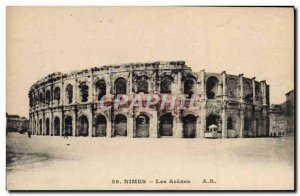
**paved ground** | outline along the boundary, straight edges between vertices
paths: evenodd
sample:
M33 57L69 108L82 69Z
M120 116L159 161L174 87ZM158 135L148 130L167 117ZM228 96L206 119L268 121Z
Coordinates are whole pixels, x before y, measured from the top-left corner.
M34 136L30 139L24 135L16 133L10 133L7 137L7 189L28 189L32 190L45 189L49 190L70 189L90 190L107 189L216 189L292 189L294 173L293 167L294 157L294 138L255 138L206 140L196 139L176 139L166 138L162 139L101 138L74 138L64 139L60 137ZM138 179L145 180L147 184L125 184L124 179ZM190 183L183 183L177 184L169 183L170 179L190 181ZM202 183L204 179L214 179L215 183ZM122 184L113 184L111 180L119 180ZM168 183L156 183L156 180Z

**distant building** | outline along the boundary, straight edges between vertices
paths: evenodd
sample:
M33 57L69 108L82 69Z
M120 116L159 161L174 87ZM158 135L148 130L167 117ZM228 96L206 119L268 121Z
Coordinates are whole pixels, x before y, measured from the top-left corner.
M287 117L286 117L284 104L272 104L269 111L270 125L269 136L283 136L287 135Z
M6 114L7 122L6 131L9 132L24 132L28 130L29 128L29 121L28 119L24 117L20 117L19 115L10 115Z
M281 104L272 104L269 111L270 124L269 129L269 136L285 136L294 135L294 90L287 92L286 95L286 101Z
M287 124L287 134L289 135L293 135L294 133L294 106L295 108L294 101L294 90L291 91L287 93L286 94L286 105L285 103L286 108Z

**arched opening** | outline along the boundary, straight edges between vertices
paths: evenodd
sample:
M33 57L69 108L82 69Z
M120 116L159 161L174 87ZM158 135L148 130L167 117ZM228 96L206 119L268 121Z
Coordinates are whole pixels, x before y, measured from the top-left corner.
M239 133L237 130L237 126L236 128L237 124L236 121L237 117L233 116L229 117L227 119L227 137L230 138L234 138L238 137Z
M66 102L69 104L71 104L73 100L73 86L70 84L68 84L66 88Z
M105 116L101 115L98 115L96 119L96 129L95 136L98 137L105 137L106 135L106 130L107 122Z
M99 80L98 82L97 80L96 86L97 100L100 101L103 96L106 95L106 84L104 80Z
M231 78L229 80L228 78L227 85L227 91L228 97L234 98L237 97L237 81L235 79Z
M149 78L148 77L143 75L143 76L138 77L137 80L137 93L141 93L141 92L145 94L147 94L149 90L149 87L148 82Z
M216 77L212 76L207 79L206 88L207 98L210 99L216 99L217 95L218 81L218 79Z
M50 135L50 121L48 117L46 120L46 135Z
M47 90L46 93L46 104L50 105L48 104L50 104L51 96L50 90Z
M196 127L197 119L194 115L190 114L189 114L184 117L183 118L183 134L184 138L195 138L196 134Z
M218 127L218 132L222 131L221 130L220 127L221 129L221 124L220 117L214 114L210 114L206 119L206 131L208 131L210 125L214 125Z
M171 88L172 86L173 81L173 77L169 76L163 76L161 80L160 87L160 93L170 94L172 90Z
M60 121L59 117L55 117L54 120L54 134L55 136L59 136L60 134Z
M73 124L72 120L73 122L73 120L71 116L67 116L65 119L65 130L64 135L68 134L66 135L71 136L72 136Z
M126 94L127 91L126 86L127 88L126 81L124 78L117 78L115 81L115 91L116 95L121 94L119 95L124 94Z
M60 101L60 88L58 87L57 86L54 90L54 101L55 99L58 103L59 105Z
M259 83L256 83L255 86L255 97L256 101L260 101L261 95L260 87Z
M84 82L80 84L79 89L80 87L81 98L81 102L86 102L88 101L89 93L89 88L85 82Z
M141 138L145 137L149 137L149 122L150 120L148 116L144 114L142 114L136 117L136 137Z
M173 134L173 117L171 113L166 113L161 116L159 120L160 120L159 125L159 135L162 136L172 136Z
M114 136L127 136L127 120L126 116L122 114L119 114L115 116L114 123L115 128L114 132Z
M231 117L230 116L227 120L227 129L233 129L233 121Z
M39 121L39 134L42 135L43 133L42 120L41 118Z
M245 137L248 137L249 135L250 129L250 125L251 123L248 117L245 117L244 120L244 131Z
M40 93L39 96L39 103L42 104L44 103L44 97L43 93Z
M78 136L82 136L84 137L88 136L88 128L89 130L88 118L84 115L80 117L79 117L78 121L77 125L78 123Z
M244 94L243 92L244 96L244 100L247 102L251 103L253 100L253 95L252 88L250 82L246 81L247 82L244 82L243 86Z
M194 89L195 81L191 78L186 78L184 81L184 94L187 95L188 98L191 98L194 93Z

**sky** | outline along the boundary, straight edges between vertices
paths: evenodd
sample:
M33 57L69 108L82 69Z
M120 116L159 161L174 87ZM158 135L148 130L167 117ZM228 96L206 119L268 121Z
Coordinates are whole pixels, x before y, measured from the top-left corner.
M29 109L28 91L33 83L53 72L60 72L64 73L98 66L139 62L179 60L183 60L196 72L204 69L208 72L220 72L225 71L230 74L244 74L244 77L256 77L257 81L265 80L270 86L270 102L276 104L285 102L285 94L294 88L294 14L292 8L226 8L182 7L54 7L7 7L6 47L7 85L7 113L28 117Z

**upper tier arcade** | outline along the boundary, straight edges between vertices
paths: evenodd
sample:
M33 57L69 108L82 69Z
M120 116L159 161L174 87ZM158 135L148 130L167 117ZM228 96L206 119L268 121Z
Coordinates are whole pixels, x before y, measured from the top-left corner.
M199 72L192 72L191 68L186 65L184 61L169 61L167 62L134 63L119 65L110 65L72 72L67 74L57 73L53 73L38 81L32 85L29 92L30 104L30 111L40 110L49 107L64 106L74 104L82 104L99 102L104 95L110 95L125 94L129 95L140 94L151 94L155 93L160 94L185 94L189 97L195 95L209 101L217 100L226 100L229 102L236 102L261 106L269 106L269 85L264 81L256 81L255 78L250 79L243 77L243 74L237 75L232 75L228 74L224 71L220 73L210 73L203 70Z

